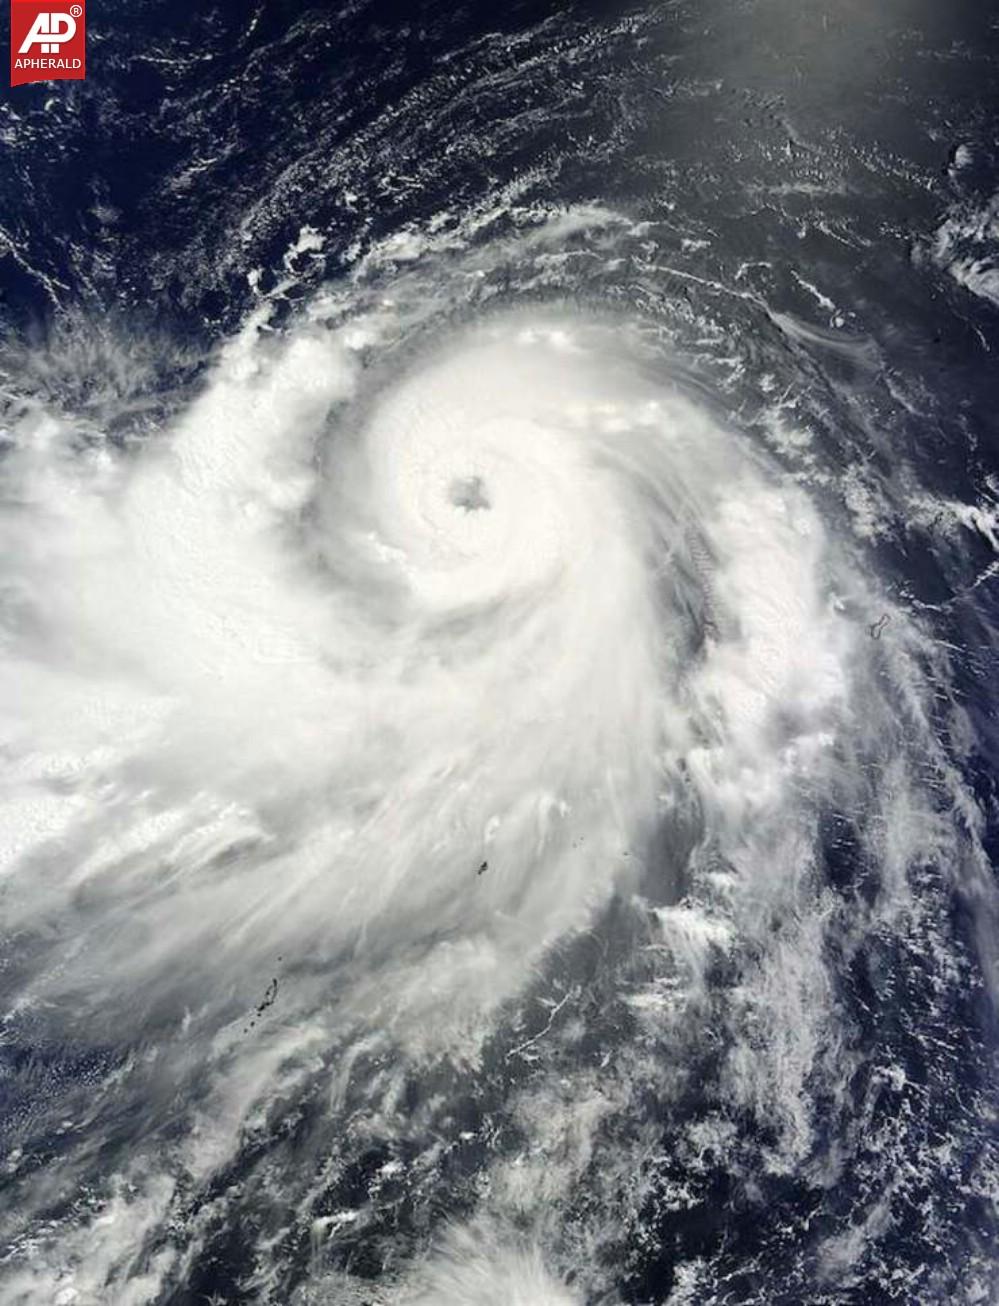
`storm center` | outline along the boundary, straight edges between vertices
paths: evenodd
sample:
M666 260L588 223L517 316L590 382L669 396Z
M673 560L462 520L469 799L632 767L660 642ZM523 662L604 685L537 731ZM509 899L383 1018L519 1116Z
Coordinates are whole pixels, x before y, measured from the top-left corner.
M453 480L449 488L449 499L452 504L463 509L467 512L486 510L492 506L484 483L481 477L475 475Z

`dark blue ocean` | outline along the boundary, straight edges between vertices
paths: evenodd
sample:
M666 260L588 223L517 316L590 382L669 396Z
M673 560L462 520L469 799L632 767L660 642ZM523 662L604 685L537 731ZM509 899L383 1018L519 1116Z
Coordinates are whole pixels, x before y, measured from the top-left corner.
M661 4L161 3L89 5L87 80L8 89L0 111L0 1298L11 1305L872 1306L999 1302L999 897L996 884L999 618L999 9L973 0L669 0Z

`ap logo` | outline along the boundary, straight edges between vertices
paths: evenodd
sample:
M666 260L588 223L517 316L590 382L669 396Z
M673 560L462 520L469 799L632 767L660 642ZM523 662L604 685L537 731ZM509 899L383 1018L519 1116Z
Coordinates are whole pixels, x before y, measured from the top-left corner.
M85 15L82 3L62 3L58 0L11 0L11 86L34 81L65 79L77 80L85 78Z
M19 54L28 53L34 45L38 45L40 54L56 54L63 43L70 40L75 36L77 28L75 18L70 14L43 12L37 15L27 35L19 48Z

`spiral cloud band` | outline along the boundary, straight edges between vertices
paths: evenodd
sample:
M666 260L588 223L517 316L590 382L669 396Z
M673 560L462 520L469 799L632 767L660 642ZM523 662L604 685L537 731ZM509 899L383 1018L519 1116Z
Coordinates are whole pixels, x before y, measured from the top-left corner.
M398 1301L572 1302L565 1274L603 1273L559 1223L575 1182L633 1092L671 1093L669 1044L706 1019L711 982L730 968L729 997L706 1027L728 1041L725 1089L739 1108L772 1113L775 1167L807 1150L812 1124L804 1086L824 1076L823 1019L836 1001L823 958L823 930L837 909L822 876L819 829L825 803L877 813L855 836L885 866L885 886L855 930L886 929L909 905L904 867L954 838L914 773L910 750L936 757L916 664L921 638L896 613L894 665L864 631L879 602L851 568L812 498L753 449L675 357L628 322L573 307L439 317L449 306L439 280L399 275L390 296L370 266L352 291L318 300L281 331L264 309L222 353L198 392L155 440L120 448L37 406L24 412L4 468L3 579L7 625L0 678L5 738L7 914L17 941L17 1021L87 1042L86 1072L63 1088L68 1133L47 1181L26 1167L12 1224L12 1301L149 1301L189 1265L222 1210L250 1199L267 1204L256 1251L260 1301L295 1261L295 1301L354 1301L351 1272L326 1266L325 1251L364 1227L407 1165L415 1192L422 1167L473 1139L453 1104L463 1075L501 1088L523 1145L519 1156L467 1161L467 1174L488 1174L449 1233L398 1278ZM596 1029L581 1007L586 940L597 939L634 1026L628 1037ZM131 1148L125 1166L81 1197L89 1133L113 1108ZM521 1080L546 1045L577 1043L594 1051L584 1069ZM384 1153L361 1198L327 1196L376 1141ZM276 1138L295 1138L297 1151L267 1151ZM304 1225L311 1248L288 1249Z

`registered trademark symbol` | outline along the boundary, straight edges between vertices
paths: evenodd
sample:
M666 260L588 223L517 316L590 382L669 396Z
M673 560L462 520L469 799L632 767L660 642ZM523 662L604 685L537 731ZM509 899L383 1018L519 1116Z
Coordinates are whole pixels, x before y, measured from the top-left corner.
M70 8L69 12L72 17L77 18L81 16L83 12L82 6L78 4L73 4Z

